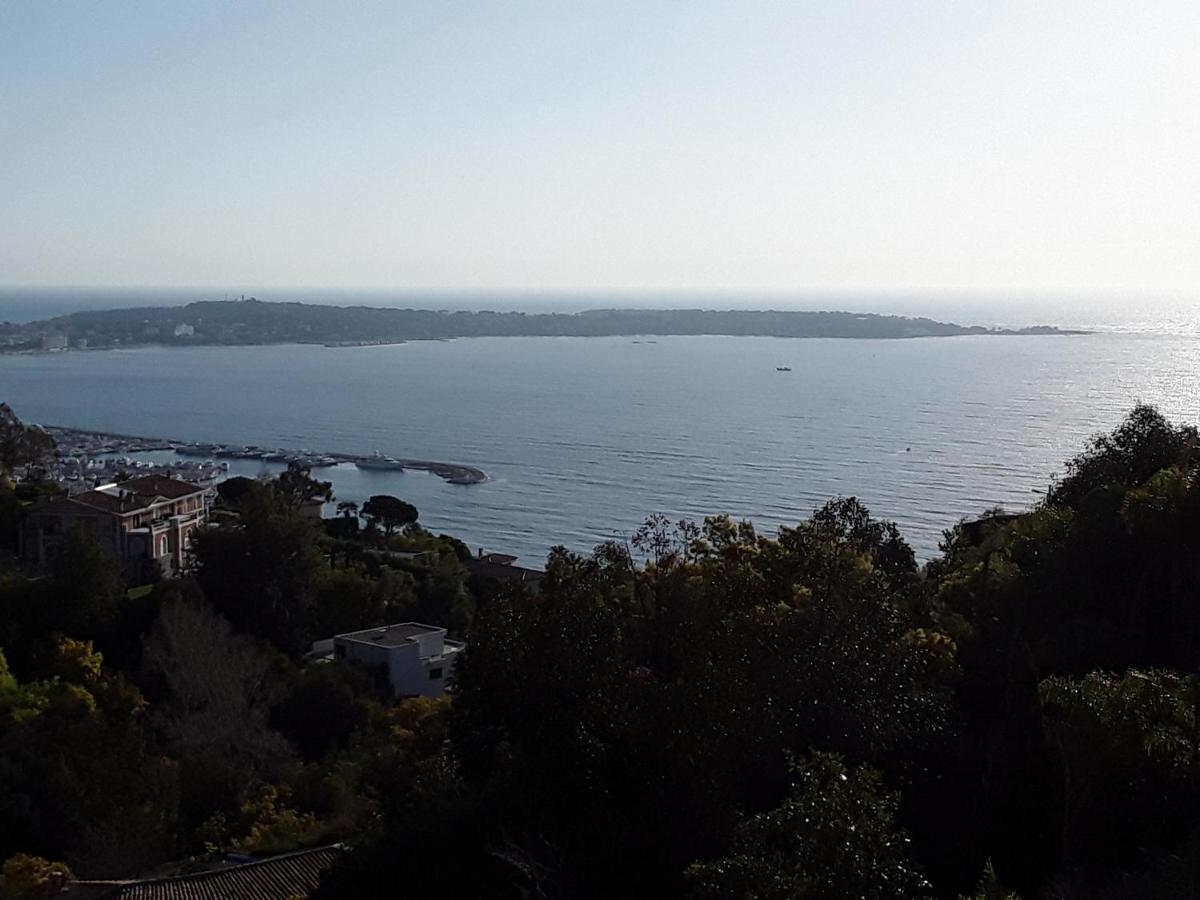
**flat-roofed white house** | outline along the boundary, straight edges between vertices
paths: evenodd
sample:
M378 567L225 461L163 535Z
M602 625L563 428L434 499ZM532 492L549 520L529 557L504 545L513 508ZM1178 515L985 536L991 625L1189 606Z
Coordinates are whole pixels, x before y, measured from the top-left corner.
M466 644L446 638L446 629L414 622L408 622L337 635L332 640L333 657L348 662L384 668L396 697L438 697L445 693L447 684L453 673L456 658Z

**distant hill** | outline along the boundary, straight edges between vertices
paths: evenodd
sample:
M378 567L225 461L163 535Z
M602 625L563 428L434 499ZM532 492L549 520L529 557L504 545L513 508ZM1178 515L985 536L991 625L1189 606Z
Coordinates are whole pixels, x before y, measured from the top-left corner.
M896 339L933 336L1043 334L1073 334L1046 325L1019 329L996 329L939 322L932 319L838 311L813 311L662 309L604 309L569 314L405 309L264 302L253 299L232 301L200 301L181 306L119 309L80 312L28 324L0 326L0 346L9 350L57 348L65 336L72 346L96 348L152 344L185 345L248 345L290 343L353 345L467 337L528 336L742 335L751 336Z

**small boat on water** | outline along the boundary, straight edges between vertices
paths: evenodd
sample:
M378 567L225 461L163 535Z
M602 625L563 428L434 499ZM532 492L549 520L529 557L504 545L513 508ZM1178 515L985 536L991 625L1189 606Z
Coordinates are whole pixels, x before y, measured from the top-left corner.
M359 459L354 462L358 469L374 470L403 471L405 466L398 460L392 457L380 455L378 452L371 456Z
M793 370L789 367L785 366L777 366L776 369L777 372L790 372Z

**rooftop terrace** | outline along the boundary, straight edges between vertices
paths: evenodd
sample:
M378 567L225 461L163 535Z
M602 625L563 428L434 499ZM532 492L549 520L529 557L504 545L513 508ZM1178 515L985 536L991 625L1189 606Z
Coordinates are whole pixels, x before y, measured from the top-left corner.
M399 646L412 641L422 635L444 633L445 629L420 623L408 622L382 627L369 629L337 635L338 638L391 647Z

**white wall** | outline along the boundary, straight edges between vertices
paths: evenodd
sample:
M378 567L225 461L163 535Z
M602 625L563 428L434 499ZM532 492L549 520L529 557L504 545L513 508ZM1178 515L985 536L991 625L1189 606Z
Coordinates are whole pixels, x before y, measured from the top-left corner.
M335 638L335 658L339 647L345 647L345 660L366 665L384 667L396 696L419 696L435 698L443 695L453 670L455 656L460 648L445 648L443 631L416 636L416 640L392 647L382 646L362 641ZM430 672L438 669L442 670L438 677L431 679Z

